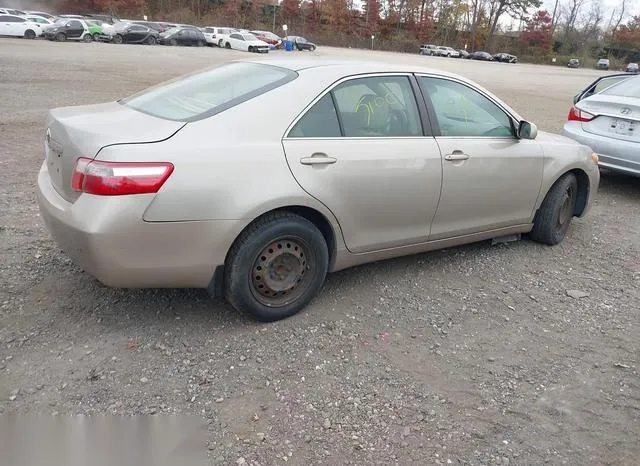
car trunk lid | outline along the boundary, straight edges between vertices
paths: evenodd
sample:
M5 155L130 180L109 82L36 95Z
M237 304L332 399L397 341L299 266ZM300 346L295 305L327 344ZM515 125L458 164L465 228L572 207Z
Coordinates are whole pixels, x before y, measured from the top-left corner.
M582 128L587 132L616 139L634 142L640 142L640 99L629 98L625 97L600 94L581 101L577 106L582 110L596 116L592 120L582 123Z
M129 108L117 102L103 104L56 108L48 112L45 137L45 156L53 187L66 200L73 203L80 194L71 189L71 179L78 157L95 158L103 147L116 144L150 143L168 139L184 126L184 122L166 120L148 115L139 111Z

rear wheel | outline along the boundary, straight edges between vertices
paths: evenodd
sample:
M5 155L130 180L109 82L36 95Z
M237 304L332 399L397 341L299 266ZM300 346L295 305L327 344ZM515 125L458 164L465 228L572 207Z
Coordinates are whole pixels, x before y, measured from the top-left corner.
M231 46L229 42L228 41L225 45L226 50L227 49L231 49Z
M57 42L58 41L65 41L66 39L66 35L64 33L60 32L61 33L56 34L55 38Z
M112 39L113 43L118 44L122 44L123 42L123 38L120 34L116 34Z
M83 41L87 43L90 42L92 42L93 38L93 37L90 33L86 33L82 38Z
M35 39L36 35L36 33L32 30L28 29L30 30L26 30L24 34L24 38L29 39Z
M196 46L198 47L202 47L204 46L204 42L202 41L197 41Z
M535 241L550 245L555 245L560 243L565 237L572 219L575 213L575 209L578 192L578 185L576 177L573 173L567 173L556 182L549 191L546 196L534 219L534 225L529 237Z
M310 51L313 51L311 52L315 51L316 47L315 46L311 46Z
M150 36L146 41L148 45L156 45L157 41L155 37L154 36Z
M254 50L253 46L249 46L248 48L248 52L253 53L254 51Z
M301 310L310 302L320 289L327 274L329 258L327 244L323 235L313 223L306 219L288 212L276 212L265 216L248 227L240 236L230 251L225 268L225 293L227 301L237 310L263 322L270 322L292 316Z

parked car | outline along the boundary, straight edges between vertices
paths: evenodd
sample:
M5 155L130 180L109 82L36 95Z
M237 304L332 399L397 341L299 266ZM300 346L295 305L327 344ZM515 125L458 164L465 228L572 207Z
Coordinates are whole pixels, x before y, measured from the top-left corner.
M90 33L92 34L94 40L110 40L114 35L116 30L114 25L108 23L98 19L87 19L86 21L89 26Z
M483 51L475 51L470 54L468 58L469 59L485 61L494 61L494 59L492 55L487 52Z
M271 32L267 31L262 31L258 30L256 31L251 31L249 32L261 40L269 45L271 49L276 49L282 46L282 39L277 35Z
M432 56L436 55L436 52L437 46L436 46L432 44L425 44L420 47L420 49L419 53L422 55L427 55Z
M469 58L470 54L470 53L463 49L459 49L458 51L460 55L460 58Z
M574 104L592 95L596 94L618 82L627 79L631 77L631 75L627 73L618 73L601 77L595 80L574 96L573 101Z
M639 67L638 63L629 63L627 66L625 71L628 73L638 73L639 71Z
M27 14L26 12L21 10L10 8L4 7L0 7L0 14L4 15L23 16Z
M259 39L254 35L249 33L233 32L225 40L224 44L225 48L230 49L260 53L269 53L269 44Z
M152 29L160 33L164 32L169 29L164 23L149 21L141 21L133 20L135 21L130 21L130 23L135 24L142 25Z
M300 51L308 50L311 51L315 51L316 47L315 43L311 42L305 38L300 36L288 36L283 40L288 40L293 42L293 47Z
M238 32L238 30L234 28L228 27L220 27L210 26L205 28L205 31L203 31L207 43L220 47L224 47L225 41L230 34L234 32Z
M48 19L41 16L33 15L26 15L22 17L28 21L31 21L40 25L40 31L37 35L42 37L47 28L51 27L54 23L54 21Z
M608 70L610 65L610 63L609 59L604 58L600 58L602 59L599 59L596 65L596 68L599 69L604 70Z
M143 44L154 45L159 42L160 34L155 30L147 26L139 24L119 22L114 25L113 33L110 37L111 42L117 44Z
M438 56L459 58L460 57L460 53L456 50L450 47L444 46L437 46L435 50L435 54Z
M544 133L489 91L461 76L418 66L360 62L305 61L285 59L265 61L259 59L232 62L165 83L115 102L53 109L46 115L44 159L37 178L37 195L42 219L58 245L85 271L107 286L133 288L166 287L206 288L215 296L224 296L236 309L264 322L290 317L305 307L321 289L327 273L364 263L515 234L527 234L530 239L553 246L564 240L573 218L586 215L598 190L599 171L591 149L562 136ZM437 116L430 122L427 107Z
M570 68L578 68L580 67L580 63L579 59L575 58L573 58L569 60L567 66Z
M590 147L598 154L600 166L616 171L640 177L640 76L632 76L627 79L621 80L598 93L581 100L570 109L568 119L563 128L564 135Z
M61 17L52 25L47 28L44 33L44 37L49 40L62 41L70 40L73 41L79 41L90 42L94 39L89 30L88 24L82 19L69 18L65 17Z
M496 61L506 63L516 63L519 61L518 60L517 56L511 54L505 53L498 53L493 55L494 61Z
M56 16L49 13L40 11L27 11L26 13L25 11L25 16L39 16L54 21L55 17Z
M184 46L204 46L206 43L206 38L200 29L193 27L185 27L177 26L166 31L160 34L158 42L164 45L170 45L175 46L179 45Z
M27 39L33 39L42 34L42 29L40 24L29 20L24 17L10 14L0 14L0 36L23 37Z

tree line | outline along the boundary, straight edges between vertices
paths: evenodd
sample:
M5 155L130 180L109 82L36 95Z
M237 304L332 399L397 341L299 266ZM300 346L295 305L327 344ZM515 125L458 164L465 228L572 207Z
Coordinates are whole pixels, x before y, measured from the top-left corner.
M287 24L290 33L306 36L320 44L416 52L421 44L429 43L473 50L485 50L493 53L502 51L516 54L540 62L556 55L596 58L607 56L621 60L640 59L640 15L630 17L629 8L635 0L620 0L615 8L606 11L602 0L556 0L552 11L540 10L542 0L362 0L361 6L353 0L57 0L57 10L72 13L107 12L126 18L142 18L144 14L151 20L269 30L283 36L282 25Z

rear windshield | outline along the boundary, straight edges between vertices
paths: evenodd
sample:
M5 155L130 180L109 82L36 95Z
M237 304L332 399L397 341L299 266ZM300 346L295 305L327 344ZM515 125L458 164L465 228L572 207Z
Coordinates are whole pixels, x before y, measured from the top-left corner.
M184 76L156 86L119 101L121 104L156 117L176 121L194 121L209 117L278 87L298 77L296 72L275 66L255 63L236 62Z
M620 96L636 98L640 98L640 76L628 78L608 88L600 93L604 95Z

